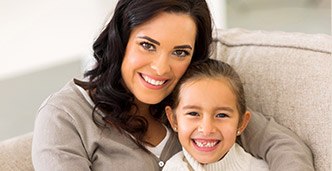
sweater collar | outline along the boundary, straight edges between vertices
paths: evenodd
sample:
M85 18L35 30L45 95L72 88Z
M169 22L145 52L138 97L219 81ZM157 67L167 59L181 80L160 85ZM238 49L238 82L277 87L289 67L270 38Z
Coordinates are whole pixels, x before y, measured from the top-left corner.
M231 171L246 170L250 164L250 159L247 154L236 142L231 148L227 154L220 160L216 162L207 164L202 164L197 161L183 148L183 152L185 157L187 160L189 165L196 171L217 171L224 170Z

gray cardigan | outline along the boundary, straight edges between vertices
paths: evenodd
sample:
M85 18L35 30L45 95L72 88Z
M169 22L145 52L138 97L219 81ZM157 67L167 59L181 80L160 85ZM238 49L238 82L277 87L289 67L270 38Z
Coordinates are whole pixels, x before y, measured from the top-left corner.
M103 128L98 126L93 122L92 115L93 106L91 106L73 82L71 81L58 92L49 97L41 106L35 124L32 152L33 165L36 171L54 170L63 171L75 171L92 170L96 171L109 170L121 171L132 170L144 170L148 171L161 170L159 164L164 165L162 164L177 152L181 150L181 148L175 134L172 132L168 141L159 158L152 154L148 154L139 148L129 138L118 132L118 130L113 128ZM97 113L95 120L101 122L101 117Z
M127 137L122 135L115 129L111 127L107 128L103 128L96 125L92 118L92 113L93 107L86 99L72 80L58 92L52 95L41 105L35 124L32 147L32 158L34 167L36 171L52 170L56 171L91 170L97 171L104 170L115 170L117 171L136 170L148 171L161 170L161 166L173 155L180 151L181 148L175 134L171 133L170 137L159 158L140 149ZM272 119L268 120L261 114L257 113L253 113L252 118L247 128L241 138L242 145L244 149L250 152L255 156L260 156L264 158L270 166L270 170L281 170L277 167L286 167L290 170L294 171L313 170L312 159L310 152L303 142L294 134L287 129L279 125ZM97 122L101 122L101 112L95 115Z

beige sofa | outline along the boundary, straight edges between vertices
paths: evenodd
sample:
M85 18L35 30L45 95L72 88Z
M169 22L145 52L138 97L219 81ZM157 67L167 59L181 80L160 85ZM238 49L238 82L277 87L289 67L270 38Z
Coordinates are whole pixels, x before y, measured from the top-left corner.
M276 121L289 128L302 138L305 143L311 148L314 158L315 169L318 171L326 171L331 170L332 154L331 148L332 140L331 136L332 108L332 58L331 54L332 46L332 37L327 35L277 32L255 31L251 31L240 29L229 29L227 30L220 30L216 33L215 38L216 44L213 57L230 63L240 74L245 84L249 107L264 114L268 117L273 117ZM28 134L13 138L0 143L0 170L16 170L28 171L33 169L31 161L31 146L32 132Z

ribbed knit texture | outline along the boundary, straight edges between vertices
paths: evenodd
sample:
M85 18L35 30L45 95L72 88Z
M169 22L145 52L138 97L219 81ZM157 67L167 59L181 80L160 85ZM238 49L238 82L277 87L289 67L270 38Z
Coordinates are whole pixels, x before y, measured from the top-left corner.
M262 160L255 158L248 153L244 151L242 147L235 143L228 153L222 159L217 162L208 164L202 164L197 161L184 149L168 161L165 166L164 171L179 170L184 171L184 170L205 171L269 171L268 166L266 162Z

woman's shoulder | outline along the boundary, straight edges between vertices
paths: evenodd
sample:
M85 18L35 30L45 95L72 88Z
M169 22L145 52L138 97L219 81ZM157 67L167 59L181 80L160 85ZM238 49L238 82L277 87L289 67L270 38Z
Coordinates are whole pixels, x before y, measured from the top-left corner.
M89 103L87 97L85 97L83 93L80 89L74 82L75 81L70 81L64 85L60 90L52 94L44 100L45 101L41 104L40 109L45 107L46 106L53 106L60 109L64 109L77 108L77 107L82 108L89 107L87 108L92 108L92 104Z
M68 120L72 122L84 123L84 120L90 122L92 118L93 105L89 103L87 99L84 97L83 92L80 91L78 86L72 81L70 81L62 87L59 91L52 94L46 99L44 101L40 106L38 110L37 119L46 120L63 118L62 119Z
M61 89L56 92L51 94L42 104L41 106L48 104L58 105L62 104L66 104L69 102L82 101L84 98L82 94L80 93L79 89L72 79L71 81L67 82Z

